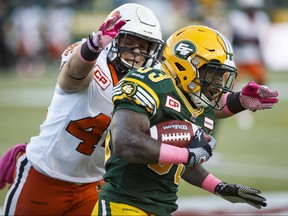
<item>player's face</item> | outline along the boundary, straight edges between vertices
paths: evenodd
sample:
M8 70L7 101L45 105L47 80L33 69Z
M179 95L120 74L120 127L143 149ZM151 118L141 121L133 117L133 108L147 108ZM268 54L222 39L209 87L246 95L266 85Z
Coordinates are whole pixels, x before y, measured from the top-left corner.
M222 70L217 70L217 73L214 69L210 70L212 69L205 70L205 69L200 71L200 75L202 86L201 90L204 95L211 101L213 100L217 100L221 92L221 88L222 88L226 71Z
M144 55L147 55L149 48L149 42L141 38L135 36L129 35L125 37L121 35L120 34L119 43L119 47L123 48L121 52L120 50L120 55L122 59L123 60L129 64L136 68L141 67L144 63L146 59Z

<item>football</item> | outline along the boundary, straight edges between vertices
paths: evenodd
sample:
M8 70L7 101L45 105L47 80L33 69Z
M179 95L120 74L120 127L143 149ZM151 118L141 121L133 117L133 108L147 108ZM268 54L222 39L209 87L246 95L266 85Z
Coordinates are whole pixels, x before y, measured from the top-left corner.
M161 141L161 142L175 146L182 147L187 147L193 139L194 137L196 132L199 128L198 126L190 122L182 120L170 120L162 122L161 122L153 126L148 130L147 134L152 138ZM204 138L206 141L210 141L210 137L205 133L202 134L204 134Z

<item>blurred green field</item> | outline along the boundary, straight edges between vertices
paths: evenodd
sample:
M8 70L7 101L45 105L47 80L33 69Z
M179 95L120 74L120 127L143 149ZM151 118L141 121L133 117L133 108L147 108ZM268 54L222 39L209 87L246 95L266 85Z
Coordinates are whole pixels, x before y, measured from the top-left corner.
M288 73L275 73L270 72L270 87L279 89L280 97L280 101L273 110L259 111L253 113L255 124L250 130L244 131L239 128L235 118L225 119L220 122L216 132L217 143L216 152L213 158L205 164L206 168L224 181L243 184L258 188L265 192L280 191L278 192L288 191L288 127ZM0 153L1 155L10 147L14 144L21 142L28 142L31 136L39 134L39 126L45 118L46 108L49 104L52 97L54 87L57 77L56 72L48 72L43 77L19 79L14 74L6 75L0 72ZM187 196L209 194L201 189L191 187L183 181L180 186L179 196ZM4 197L8 188L7 185L5 189L0 191L0 205L4 204Z

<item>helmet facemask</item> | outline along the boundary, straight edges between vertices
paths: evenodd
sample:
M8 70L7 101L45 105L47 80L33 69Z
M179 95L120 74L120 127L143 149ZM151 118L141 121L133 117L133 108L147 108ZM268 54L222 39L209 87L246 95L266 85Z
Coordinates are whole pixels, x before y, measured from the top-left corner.
M138 68L144 66L148 67L152 67L159 59L160 53L163 45L163 41L150 38L134 33L135 32L120 31L119 35L113 40L111 47L108 54L108 58L120 72L125 72L125 73L134 68ZM129 45L129 38L133 37L135 38L142 39L145 45L137 46ZM134 57L132 61L130 57L130 63L121 58L121 53L126 52L131 53ZM137 57L141 56L144 59L143 64L139 65ZM125 41L120 45L120 40ZM137 52L134 50L138 50Z
M222 64L217 60L206 61L208 63L203 64L198 70L197 67L193 67L196 71L196 78L187 86L190 91L190 95L191 99L196 107L205 107L210 106L217 110L221 110L225 104L220 104L221 97L225 93L232 92L233 87L237 74L237 68ZM192 65L195 59L192 59ZM205 61L203 57L201 61ZM199 56L195 58L200 58Z

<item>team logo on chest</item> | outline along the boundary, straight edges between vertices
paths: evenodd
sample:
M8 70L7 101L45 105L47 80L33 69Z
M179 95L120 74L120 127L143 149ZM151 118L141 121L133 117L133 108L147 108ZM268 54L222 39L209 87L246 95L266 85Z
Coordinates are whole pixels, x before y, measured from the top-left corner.
M179 101L175 99L168 95L166 99L165 106L165 107L170 108L178 112L181 112L181 105Z
M104 90L111 84L111 80L107 77L103 71L99 66L100 65L96 65L94 68L94 74L93 78L102 89Z

